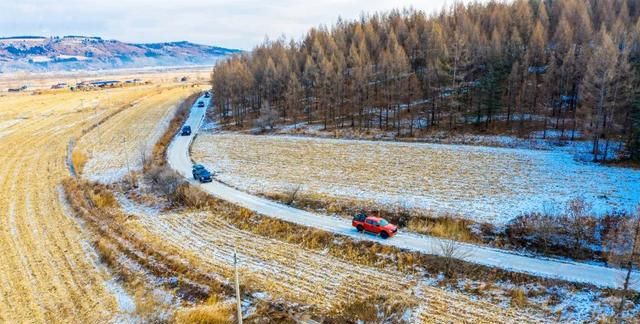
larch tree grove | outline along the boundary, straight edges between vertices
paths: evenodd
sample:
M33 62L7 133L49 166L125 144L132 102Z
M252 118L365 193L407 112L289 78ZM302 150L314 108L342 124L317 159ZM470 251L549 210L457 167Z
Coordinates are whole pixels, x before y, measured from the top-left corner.
M593 154L595 160L609 160L614 145L623 147L624 158L640 160L640 93L637 89L640 81L640 0L517 0L510 3L495 1L480 3L458 4L431 15L415 10L400 10L363 16L355 21L339 20L334 26L313 28L300 40L267 40L250 52L240 54L221 62L214 68L212 82L219 114L237 127L248 127L259 118L265 101L278 113L280 123L300 122L317 123L328 129L352 128L358 130L376 129L392 132L397 136L419 136L431 131L500 133L525 137L541 133L544 138L555 132L564 140L590 139L594 143Z

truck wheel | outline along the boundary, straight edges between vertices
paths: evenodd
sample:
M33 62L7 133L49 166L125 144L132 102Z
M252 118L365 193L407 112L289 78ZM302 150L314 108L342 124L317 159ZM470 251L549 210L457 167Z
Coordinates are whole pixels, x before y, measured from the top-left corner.
M389 235L387 232L383 231L382 231L380 235L383 239L386 239L390 236Z
M363 232L364 230L363 226L361 225L357 225L356 229L357 229L358 232Z

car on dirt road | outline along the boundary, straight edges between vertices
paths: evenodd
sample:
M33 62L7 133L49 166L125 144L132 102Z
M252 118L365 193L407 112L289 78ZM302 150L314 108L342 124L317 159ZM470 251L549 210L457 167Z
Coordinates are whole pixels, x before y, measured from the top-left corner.
M212 175L203 165L199 164L194 164L192 168L192 174L194 179L197 180L202 183L212 182Z
M197 105L198 108L202 108L206 106L205 105L203 101L199 101Z
M204 97L207 98L211 97L210 96L210 93L209 92L205 92L205 93Z
M188 126L184 126L181 130L181 136L190 136L191 134L191 127L187 125Z
M396 225L391 224L383 218L373 216L369 216L365 213L360 213L355 215L352 221L352 226L356 228L358 232L367 232L375 234L380 236L381 238L386 239L391 237L397 234L398 229Z

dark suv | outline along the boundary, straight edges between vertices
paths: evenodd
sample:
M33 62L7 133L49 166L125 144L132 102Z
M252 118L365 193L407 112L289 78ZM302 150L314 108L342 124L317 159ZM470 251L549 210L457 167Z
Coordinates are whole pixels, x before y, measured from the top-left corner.
M206 106L205 105L203 101L199 101L201 102L198 102L197 106L198 108L202 108Z
M212 182L212 175L203 165L199 164L194 164L192 168L192 174L194 179L199 181L202 183Z
M190 136L191 134L191 127L187 125L188 126L184 126L181 131L181 136Z

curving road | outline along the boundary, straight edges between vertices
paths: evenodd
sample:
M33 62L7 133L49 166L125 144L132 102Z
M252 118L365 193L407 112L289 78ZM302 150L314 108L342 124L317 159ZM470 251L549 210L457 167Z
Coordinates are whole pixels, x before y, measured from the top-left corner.
M412 233L400 233L387 241L373 235L358 233L347 219L314 213L294 208L235 189L215 181L200 185L202 189L216 197L252 210L263 215L301 225L315 228L361 240L366 240L432 255L442 255L442 244L449 241ZM455 243L458 248L460 258L468 262L548 278L557 279L580 283L586 283L609 288L620 288L626 272L622 270L591 264L521 255L510 251L463 243ZM206 108L198 108L194 105L185 124L192 127L192 136L176 136L168 149L167 158L171 167L186 178L191 180L191 169L192 163L189 153L189 147L200 127L205 116ZM640 273L634 272L632 289L640 291ZM201 97L207 108L211 99Z

